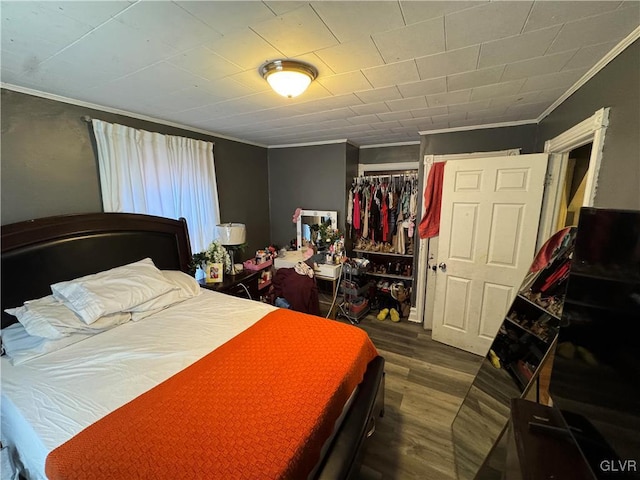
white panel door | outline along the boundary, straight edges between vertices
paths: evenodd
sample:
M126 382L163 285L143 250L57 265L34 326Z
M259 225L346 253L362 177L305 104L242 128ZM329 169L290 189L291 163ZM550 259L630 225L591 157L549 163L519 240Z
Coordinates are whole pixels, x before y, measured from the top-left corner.
M547 154L528 155L448 161L445 168L439 240L438 244L437 267L434 306L433 339L480 355L485 355L532 261L535 250L547 162Z

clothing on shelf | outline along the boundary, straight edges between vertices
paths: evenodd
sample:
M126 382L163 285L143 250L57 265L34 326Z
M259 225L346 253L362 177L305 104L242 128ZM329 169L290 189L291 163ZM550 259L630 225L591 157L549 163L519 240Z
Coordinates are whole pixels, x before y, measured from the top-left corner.
M398 253L405 253L407 240L412 241L416 223L418 196L418 177L417 173L410 173L355 177L348 194L347 219L347 225L357 239L364 238L372 241L391 244Z

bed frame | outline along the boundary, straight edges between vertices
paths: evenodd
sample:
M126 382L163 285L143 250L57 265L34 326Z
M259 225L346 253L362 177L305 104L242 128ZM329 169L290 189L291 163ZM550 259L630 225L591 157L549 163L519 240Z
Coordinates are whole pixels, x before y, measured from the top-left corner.
M184 219L176 220L146 215L115 213L94 213L44 218L2 226L1 249L2 328L16 322L15 318L5 313L4 309L19 306L25 301L50 294L50 285L150 257L158 268L188 271L191 255L187 225ZM384 359L379 356L370 362L351 406L318 468L314 478L321 480L347 479L357 473L361 454L368 438L373 434L378 416L382 416L384 411Z

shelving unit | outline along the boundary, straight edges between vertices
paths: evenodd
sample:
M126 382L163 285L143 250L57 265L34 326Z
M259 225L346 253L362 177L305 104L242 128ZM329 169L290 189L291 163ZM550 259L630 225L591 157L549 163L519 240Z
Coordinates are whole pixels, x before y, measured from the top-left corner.
M359 258L366 258L372 263L366 275L372 279L376 284L376 295L371 298L374 306L381 304L387 304L391 301L389 298L391 285L396 282L402 282L408 292L408 297L410 297L410 293L413 286L413 255L370 250L354 249L353 251ZM401 311L403 305L399 305ZM404 316L400 310L401 316ZM400 274L396 272L404 272Z
M565 245L557 249L545 268L530 273L525 280L521 289L516 296L492 345L492 351L502 366L510 375L521 392L525 391L532 380L536 380L535 374L545 360L545 356L552 348L559 332L561 317L568 285L569 267L573 253L574 235Z
M255 263L255 260L251 259L244 262L244 268L249 271L260 271L258 282L258 294L261 300L268 290L268 289L272 282L273 270L273 260L269 260L265 262L258 264Z
M367 295L369 288L369 284L361 280L366 274L366 268L360 268L356 265L346 264L343 267L343 274L340 286L340 290L343 296L342 301L338 306L337 317L345 317L353 324L358 324L363 317L370 311L369 299Z
M405 254L401 254L389 252L385 252L368 250L357 249L353 249L353 252L357 253L368 254L379 254L387 256L406 258L413 258L413 255Z

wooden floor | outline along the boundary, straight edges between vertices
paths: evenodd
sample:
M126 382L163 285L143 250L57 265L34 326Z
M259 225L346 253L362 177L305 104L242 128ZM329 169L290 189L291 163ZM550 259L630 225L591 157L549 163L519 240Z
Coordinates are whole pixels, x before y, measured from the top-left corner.
M399 323L377 320L374 315L368 315L358 325L367 332L380 353L386 360L386 380L385 415L378 423L375 434L365 454L359 479L406 480L451 480L456 479L451 436L451 424L481 362L481 357L432 341L430 331L424 330L420 324L412 323L404 319Z

